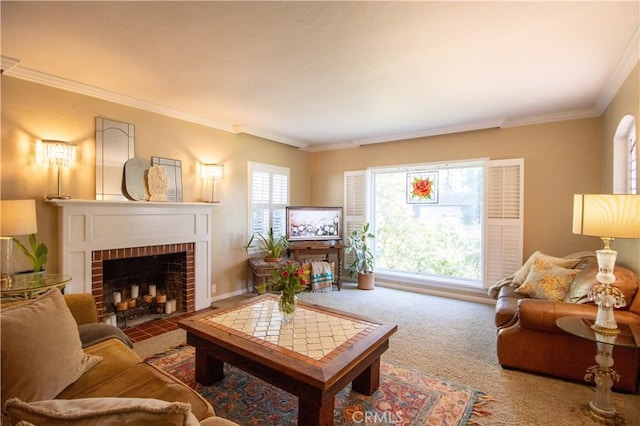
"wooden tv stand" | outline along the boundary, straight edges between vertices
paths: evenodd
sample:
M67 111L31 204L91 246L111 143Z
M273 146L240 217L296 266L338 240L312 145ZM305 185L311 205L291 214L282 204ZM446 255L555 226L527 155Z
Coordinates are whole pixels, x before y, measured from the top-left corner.
M300 261L300 256L312 256L325 255L328 261L330 255L335 255L337 258L335 269L335 282L339 292L341 289L341 273L343 252L345 245L341 243L337 243L333 245L322 242L297 242L295 243L291 243L288 249L290 257L293 257L296 261Z

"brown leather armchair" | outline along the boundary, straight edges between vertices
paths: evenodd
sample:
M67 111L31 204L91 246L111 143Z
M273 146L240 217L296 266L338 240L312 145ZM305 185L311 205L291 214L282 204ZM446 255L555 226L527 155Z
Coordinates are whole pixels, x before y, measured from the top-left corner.
M497 346L497 354L500 365L505 368L521 370L582 382L587 368L595 364L596 346L595 342L568 334L557 327L556 319L565 316L583 316L595 319L597 307L583 298L579 303L570 303L536 299L516 293L514 287L507 278L490 290L490 294L497 297L495 319L495 324L498 329ZM627 304L624 308L615 310L616 322L629 324L636 340L640 345L640 294L638 277L626 268L617 265L615 269L616 280L614 284L624 293ZM615 390L637 393L640 389L640 348L615 347L613 351L614 369L620 376L620 381L613 384ZM576 268L583 269L573 283L582 285L582 291L589 282L596 283L597 263L593 254L584 257Z

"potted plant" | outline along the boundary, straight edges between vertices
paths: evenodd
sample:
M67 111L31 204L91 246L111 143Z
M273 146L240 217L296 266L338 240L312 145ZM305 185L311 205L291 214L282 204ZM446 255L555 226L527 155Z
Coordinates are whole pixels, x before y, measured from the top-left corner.
M21 241L14 237L13 240L18 247L25 255L31 264L32 266L32 272L38 273L43 271L43 267L47 260L48 249L44 243L36 243L36 239L35 234L31 234L28 238L29 245L31 250L24 245Z
M284 235L282 235L277 239L274 235L273 228L269 228L269 232L266 236L259 233L254 233L245 247L245 250L248 250L255 239L257 240L265 254L264 260L268 262L278 262L290 244Z
M348 239L348 246L345 253L354 253L355 257L353 261L349 266L349 273L352 278L358 278L358 289L369 290L374 289L374 276L373 272L374 262L374 257L369 246L366 241L375 237L369 230L370 225L367 221L361 231L356 230L352 232Z

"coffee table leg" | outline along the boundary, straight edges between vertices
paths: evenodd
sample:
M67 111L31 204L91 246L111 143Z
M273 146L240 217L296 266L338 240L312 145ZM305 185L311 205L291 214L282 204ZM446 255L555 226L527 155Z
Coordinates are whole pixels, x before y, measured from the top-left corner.
M352 381L352 389L362 394L370 396L378 389L380 376L380 358L378 358L358 376Z
M223 361L218 360L210 356L205 352L196 348L195 361L195 378L198 383L207 386L212 384L217 381L222 380L224 377L223 369L224 365Z
M298 425L313 426L332 426L334 423L334 398L326 398L329 400L323 405L319 405L319 402L311 401L307 401L299 397L299 401Z

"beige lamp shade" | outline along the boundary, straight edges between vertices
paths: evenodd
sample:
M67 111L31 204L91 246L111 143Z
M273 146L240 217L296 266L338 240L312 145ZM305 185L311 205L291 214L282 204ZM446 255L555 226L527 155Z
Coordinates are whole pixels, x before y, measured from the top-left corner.
M32 234L37 233L37 225L35 200L2 200L0 206L1 236L6 237Z
M613 238L640 238L640 195L620 194L575 194L574 199L573 224L573 233L593 236Z

